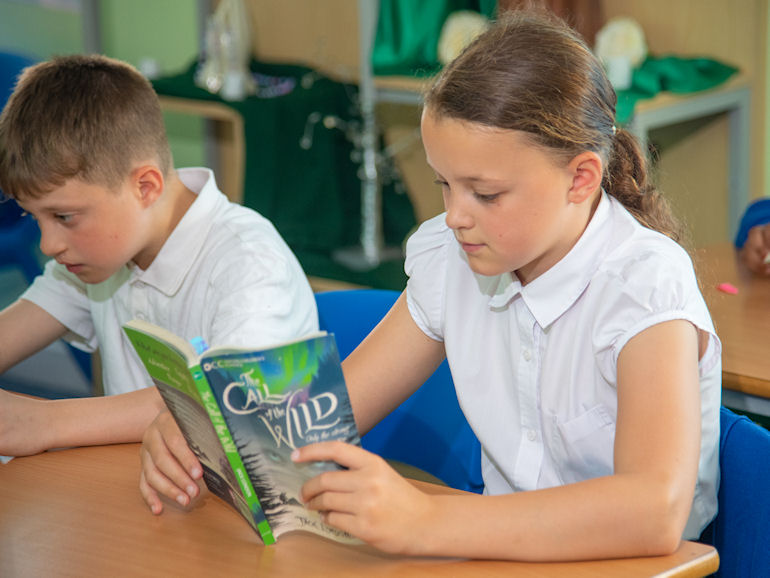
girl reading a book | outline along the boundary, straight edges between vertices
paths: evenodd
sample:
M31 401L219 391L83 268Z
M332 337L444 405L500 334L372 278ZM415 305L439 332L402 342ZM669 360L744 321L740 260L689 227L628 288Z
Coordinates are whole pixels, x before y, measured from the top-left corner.
M518 12L503 16L442 72L425 98L421 129L426 153L442 191L447 212L424 223L407 244L408 287L384 320L343 364L358 427L363 434L414 391L447 356L462 409L481 443L485 495L426 495L394 472L381 458L355 446L332 442L306 446L293 454L295 461L333 460L347 469L320 474L303 486L305 506L322 512L326 522L384 550L403 554L551 561L665 554L674 552L682 538L696 539L717 512L720 345L674 220L646 174L645 159L633 136L615 124L615 94L599 63L579 37L561 21L540 13ZM145 438L142 492L156 512L159 493L182 500L196 465L166 417L160 416Z

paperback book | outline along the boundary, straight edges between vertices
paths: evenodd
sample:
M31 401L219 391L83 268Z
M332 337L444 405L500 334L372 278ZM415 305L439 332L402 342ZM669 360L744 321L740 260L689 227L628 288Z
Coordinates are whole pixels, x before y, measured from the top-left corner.
M326 470L339 469L333 462L293 463L289 456L294 449L315 442L337 440L360 445L334 336L325 332L311 334L295 341L258 349L218 347L204 350L164 329L144 321L134 320L124 325L124 330L204 470L204 480L210 492L227 502L241 514L267 545L272 543L281 535L292 530L304 530L344 542L358 542L348 534L324 524L317 512L308 510L301 503L300 490L305 481Z

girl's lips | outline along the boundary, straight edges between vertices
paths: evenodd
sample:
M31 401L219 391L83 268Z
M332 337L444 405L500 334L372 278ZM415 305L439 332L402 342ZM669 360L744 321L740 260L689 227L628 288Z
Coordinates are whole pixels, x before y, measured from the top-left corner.
M462 242L461 245L462 249L466 252L470 253L478 251L485 245L481 244L475 244Z
M78 264L65 264L66 269L70 272L76 274L82 270L83 266L84 265Z

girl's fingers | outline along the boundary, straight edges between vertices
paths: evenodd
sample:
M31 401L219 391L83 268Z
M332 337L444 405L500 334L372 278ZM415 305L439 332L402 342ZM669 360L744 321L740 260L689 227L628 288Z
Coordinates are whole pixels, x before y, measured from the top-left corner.
M357 446L338 441L322 442L305 446L297 449L293 452L291 457L293 461L297 462L318 461L332 461L344 467L351 469L360 469L369 463L374 459L381 459L373 454Z
M301 495L302 499L309 508L322 510L329 509L329 504L325 504L317 506L318 502L314 502L317 496L330 492L347 493L352 493L361 487L361 481L360 477L355 470L342 470L338 471L325 472L308 480L302 487Z

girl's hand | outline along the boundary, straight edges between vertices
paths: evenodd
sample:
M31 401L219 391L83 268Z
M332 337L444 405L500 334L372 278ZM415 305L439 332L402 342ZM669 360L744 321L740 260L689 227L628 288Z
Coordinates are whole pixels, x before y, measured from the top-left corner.
M294 462L321 461L332 461L349 469L321 473L304 484L301 495L307 508L320 511L325 523L349 533L386 552L416 555L425 544L429 532L426 528L433 517L434 502L430 496L420 491L393 470L382 458L361 448L341 442L324 442L301 447L291 455Z
M201 465L191 450L168 409L160 412L145 432L140 453L142 465L139 487L141 494L153 513L157 515L163 512L162 495L184 506L189 505L191 500L199 494L199 488L196 481L202 478L203 473Z

